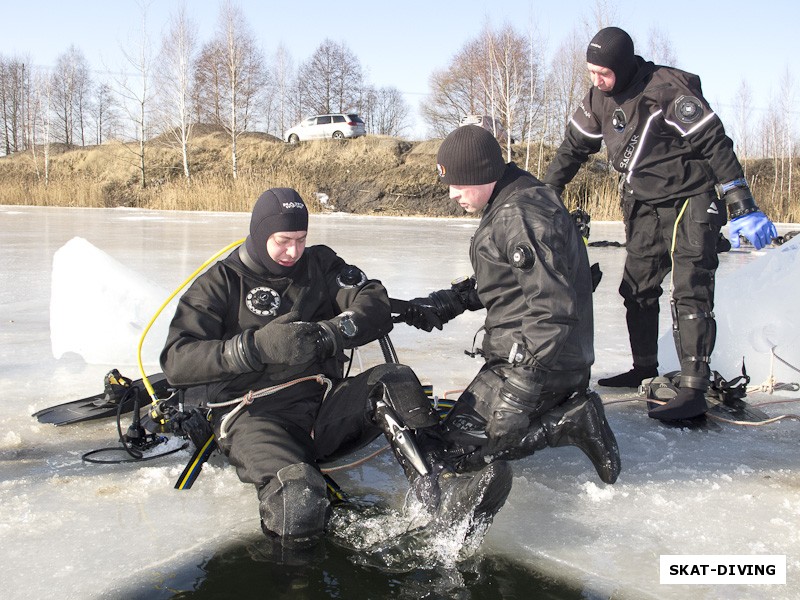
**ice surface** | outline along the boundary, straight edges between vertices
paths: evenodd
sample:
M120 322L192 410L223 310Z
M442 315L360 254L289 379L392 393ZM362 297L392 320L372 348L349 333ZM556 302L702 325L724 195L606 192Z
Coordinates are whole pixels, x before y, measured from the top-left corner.
M76 338L57 360L50 320L52 297L76 322L78 334L95 340L103 331L92 315L113 314L137 332L142 322L137 311L161 292L169 293L209 256L247 232L247 214L174 213L121 209L78 209L0 207L2 246L0 310L0 556L4 568L3 596L12 599L73 598L168 597L169 582L190 580L203 574L197 565L231 543L260 536L254 492L218 456L212 459L191 491L177 492L172 486L189 458L187 452L141 464L104 466L82 463L83 452L117 443L113 420L60 428L38 424L30 415L34 410L101 391L103 374L113 366L135 378L135 352L126 350L119 361L82 355ZM643 404L633 395L600 389L622 453L623 473L613 487L600 482L587 459L574 448L548 449L514 464L514 489L485 539L481 552L508 558L576 585L592 598L797 598L796 579L800 564L798 422L788 420L764 427L720 426L717 430L691 431L667 428L647 418ZM471 272L467 251L475 220L401 219L327 215L312 216L310 242L330 244L346 259L383 281L393 296L405 299L447 286L452 278ZM481 313L465 314L431 335L400 325L391 335L399 357L433 385L436 394L451 396L470 381L481 363L464 355L482 321ZM658 568L661 554L786 554L787 586L660 586ZM622 248L589 248L606 275L595 294L596 348L595 380L630 368L623 306L617 292L624 256ZM57 252L77 236L86 240L99 254L80 268L90 271L110 264L126 294L143 294L129 306L105 289L113 308L97 306L94 296L58 290L54 274ZM400 507L407 485L389 452L336 476L340 484L353 494L383 498L392 506ZM767 302L778 326L761 337L779 344L796 324L796 290L782 273L769 277L769 287L746 300L749 309ZM721 290L736 271L777 255L774 250L723 254L717 281ZM592 223L592 240L622 240L621 224ZM752 402L796 399L798 392L753 393ZM797 401L764 407L772 415L800 412ZM374 364L381 353L367 346L360 355L365 365ZM736 356L748 351L750 340L729 342ZM117 332L110 334L124 347L137 335ZM669 311L661 317L661 331L669 333ZM149 373L158 369L152 353L145 361ZM780 374L785 382L799 379L791 369ZM80 304L95 306L86 318Z

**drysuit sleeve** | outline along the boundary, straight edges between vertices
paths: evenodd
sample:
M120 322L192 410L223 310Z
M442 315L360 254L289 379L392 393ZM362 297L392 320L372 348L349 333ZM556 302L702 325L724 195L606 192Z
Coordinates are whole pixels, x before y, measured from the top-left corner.
M600 151L602 143L601 119L591 110L593 95L590 90L572 116L567 126L564 139L561 144L543 179L544 183L561 193L566 185L573 179L582 165L587 162L590 155Z
M671 86L666 87L661 102L667 124L692 147L695 153L707 161L714 173L716 179L715 183L723 183L744 177L743 170L733 148L733 142L726 134L723 123L703 96L699 77L686 73L673 73Z

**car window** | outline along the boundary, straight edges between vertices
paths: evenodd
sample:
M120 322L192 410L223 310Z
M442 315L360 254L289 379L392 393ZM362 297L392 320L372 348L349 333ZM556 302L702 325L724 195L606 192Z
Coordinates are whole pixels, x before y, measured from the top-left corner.
M333 122L336 123L340 123L345 122L345 117L342 115L334 115L333 118Z
M301 125L304 127L307 126L315 125L316 121L315 117L311 117L304 120Z
M327 116L323 116L317 117L317 125L331 124L331 117L332 116L328 115Z

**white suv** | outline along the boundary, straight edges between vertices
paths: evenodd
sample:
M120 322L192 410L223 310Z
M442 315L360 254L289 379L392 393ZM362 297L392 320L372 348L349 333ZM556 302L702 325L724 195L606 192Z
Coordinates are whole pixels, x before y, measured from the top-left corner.
M318 115L307 118L286 131L284 138L287 142L294 144L300 141L315 139L334 139L353 138L366 135L365 123L357 114L332 114Z

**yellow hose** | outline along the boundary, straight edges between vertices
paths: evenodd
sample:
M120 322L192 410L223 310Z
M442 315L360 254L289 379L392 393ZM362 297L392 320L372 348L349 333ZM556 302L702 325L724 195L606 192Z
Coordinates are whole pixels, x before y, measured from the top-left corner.
M164 301L150 320L144 330L140 338L137 350L137 358L139 370L145 387L154 403L159 402L155 392L145 372L142 361L142 349L144 341L150 329L160 314L178 293L182 290L205 268L223 254L242 244L245 240L241 239L228 245L217 252L207 260L199 267L171 293L169 297Z
M670 280L670 296L672 295L674 278L674 259L673 257L676 245L676 239L678 227L689 204L690 199L686 199L677 217L674 225L670 249L670 259L671 263Z

